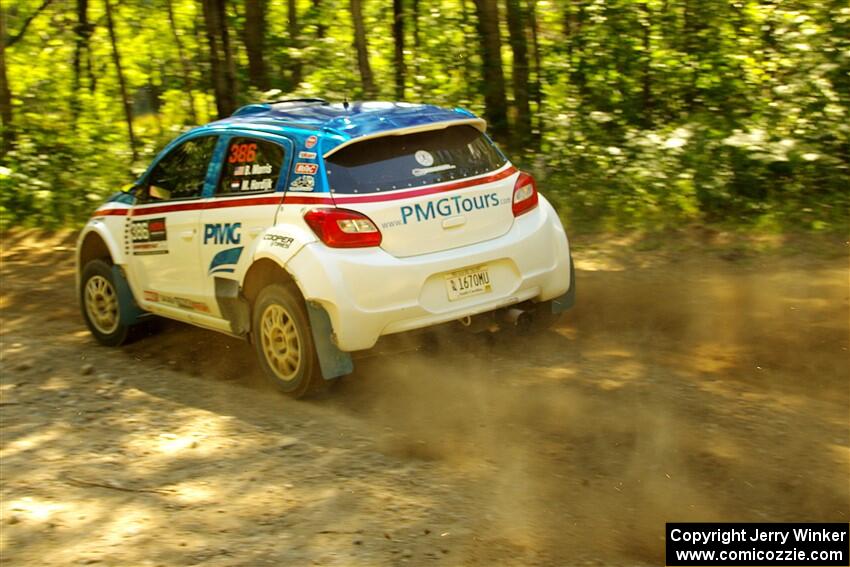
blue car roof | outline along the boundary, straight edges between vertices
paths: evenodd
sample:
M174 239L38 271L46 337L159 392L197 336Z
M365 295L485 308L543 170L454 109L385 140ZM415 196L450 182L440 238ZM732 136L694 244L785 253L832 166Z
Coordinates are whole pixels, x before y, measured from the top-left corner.
M353 102L346 105L342 103L331 103L318 99L304 99L306 100L253 104L238 109L232 116L206 125L202 129L228 129L232 128L258 130L275 133L290 133L304 135L316 135L323 143L323 151L360 137L378 135L383 132L444 122L473 120L480 122L479 129L484 129L484 122L469 111L460 108L448 109L431 105L396 102Z

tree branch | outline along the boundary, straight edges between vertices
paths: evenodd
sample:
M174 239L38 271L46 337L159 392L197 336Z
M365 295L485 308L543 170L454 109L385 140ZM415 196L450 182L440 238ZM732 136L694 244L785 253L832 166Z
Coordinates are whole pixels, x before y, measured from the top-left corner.
M22 38L31 22L44 10L51 4L53 0L44 0L32 15L25 19L23 25L17 34L6 39L5 47L8 48L12 46Z

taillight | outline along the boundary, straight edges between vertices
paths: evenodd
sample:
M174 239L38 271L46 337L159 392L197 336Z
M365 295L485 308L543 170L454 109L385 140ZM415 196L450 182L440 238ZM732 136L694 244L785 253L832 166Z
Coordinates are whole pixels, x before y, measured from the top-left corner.
M513 191L512 205L513 215L516 217L533 209L538 205L538 194L534 178L530 175L521 171L515 185Z
M350 248L380 246L383 236L373 222L363 214L351 210L335 208L319 208L308 211L303 218L323 243L330 247L339 248Z

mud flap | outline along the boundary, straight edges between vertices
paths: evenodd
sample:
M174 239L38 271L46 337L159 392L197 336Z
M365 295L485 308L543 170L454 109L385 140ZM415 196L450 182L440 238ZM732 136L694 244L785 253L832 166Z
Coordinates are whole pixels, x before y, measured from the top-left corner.
M551 305L552 312L556 314L563 312L573 307L575 303L575 271L572 257L570 254L570 282L568 291L561 296L552 300Z
M312 302L306 302L314 343L318 356L323 378L329 380L349 374L353 371L353 363L350 354L342 351L332 342L331 337L333 331L329 316L325 309L319 305Z
M250 305L240 292L238 281L216 277L215 276L214 281L216 302L224 318L229 321L232 333L238 336L245 338L250 330Z
M114 283L115 283L119 306L119 316L122 323L129 326L134 324L149 313L141 309L136 303L122 269L116 265L112 265L112 272Z

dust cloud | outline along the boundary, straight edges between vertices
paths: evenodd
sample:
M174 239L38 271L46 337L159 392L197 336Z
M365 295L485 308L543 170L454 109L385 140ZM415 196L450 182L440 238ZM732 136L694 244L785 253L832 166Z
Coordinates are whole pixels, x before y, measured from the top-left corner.
M449 331L440 332L435 353L416 352L362 361L331 402L372 425L386 451L401 458L437 461L466 480L461 495L470 524L469 560L500 560L486 551L495 540L500 553L557 564L573 564L600 559L609 564L659 561L663 556L663 526L666 521L774 521L848 519L850 384L848 376L848 293L846 268L839 260L830 265L746 265L704 260L662 269L578 272L579 306L554 329L536 337L484 337Z

